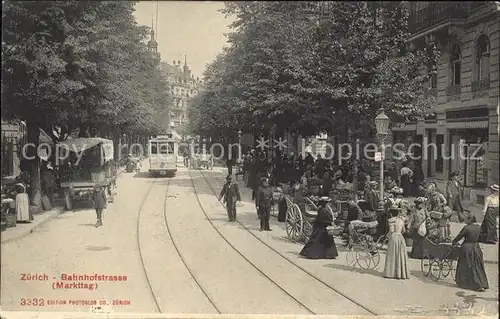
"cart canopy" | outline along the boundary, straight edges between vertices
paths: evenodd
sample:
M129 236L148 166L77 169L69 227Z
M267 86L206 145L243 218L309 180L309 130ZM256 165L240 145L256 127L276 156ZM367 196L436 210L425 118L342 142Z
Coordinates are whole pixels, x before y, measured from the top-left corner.
M107 161L112 160L114 156L114 148L113 141L108 139L100 138L75 138L58 143L59 148L65 148L71 152L80 153L85 151L94 147L102 144L103 158Z

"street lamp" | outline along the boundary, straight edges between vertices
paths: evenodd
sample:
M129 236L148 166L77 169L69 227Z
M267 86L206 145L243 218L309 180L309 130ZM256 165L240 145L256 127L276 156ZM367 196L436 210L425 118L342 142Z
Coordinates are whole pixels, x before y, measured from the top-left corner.
M242 132L240 129L238 132L239 147L239 151L238 158L241 159L242 147Z
M380 140L381 149L380 170L380 180L379 182L380 200L383 200L384 194L384 165L385 149L384 140L387 135L390 121L389 117L385 114L383 109L381 109L380 112L375 119L375 124L378 136Z

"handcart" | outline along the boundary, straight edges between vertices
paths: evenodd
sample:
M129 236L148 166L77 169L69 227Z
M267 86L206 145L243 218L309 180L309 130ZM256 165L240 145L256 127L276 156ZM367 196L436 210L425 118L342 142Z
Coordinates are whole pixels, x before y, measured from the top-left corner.
M355 220L349 224L349 238L348 251L346 255L346 262L347 266L353 268L357 265L363 269L374 269L380 264L380 253L371 233L376 230L378 223L377 221L370 222L366 222Z
M446 278L455 271L455 263L458 259L459 250L460 246L454 246L450 243L435 243L427 238L423 238L423 253L424 257L421 261L421 271L425 277L431 276L432 279L437 282L442 277Z
M313 227L312 225L317 215L317 211L318 207L316 202L311 199L311 197L305 197L304 203L294 203L291 197L285 196L287 207L285 225L288 238L293 241L296 242L300 240L307 242L312 234ZM330 213L333 221L335 219L335 215L330 205L325 206Z
M211 155L212 154L202 154L199 156L198 167L212 170L214 165L213 158Z

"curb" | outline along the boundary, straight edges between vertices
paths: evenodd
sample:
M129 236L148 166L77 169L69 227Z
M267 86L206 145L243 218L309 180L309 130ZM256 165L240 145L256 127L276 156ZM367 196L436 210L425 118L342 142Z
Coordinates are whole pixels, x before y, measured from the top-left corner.
M46 223L65 212L65 211L64 207L58 207L53 209L53 214L51 211L50 216L49 216L41 221L37 224L35 224L31 227L22 232L18 235L11 238L9 238L0 241L0 244L4 244L12 241L20 239L29 235L34 232L37 228ZM121 170L117 172L117 178L121 176L124 172L124 170ZM48 211L47 214L49 213Z
M0 243L3 244L16 240L20 239L29 235L34 232L37 228L51 220L56 217L60 215L64 212L64 207L59 207L54 209L54 212L50 212L49 216L38 223L29 228L22 232L18 235L1 241Z

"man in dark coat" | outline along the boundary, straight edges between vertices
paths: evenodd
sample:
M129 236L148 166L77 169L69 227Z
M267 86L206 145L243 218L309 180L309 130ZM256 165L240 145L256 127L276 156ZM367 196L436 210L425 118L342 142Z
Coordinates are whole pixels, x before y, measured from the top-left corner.
M228 169L228 174L231 175L232 175L232 169L234 165L234 159L229 155L226 160L226 165Z
M323 159L319 153L315 162L314 173L321 179L322 179L325 172L325 163Z
M107 204L107 200L105 192L103 187L99 186L95 187L93 196L94 206L96 211L97 217L96 227L102 226L102 218L103 210L106 208Z
M367 202L367 206L369 210L374 212L381 207L380 206L380 198L378 191L376 190L377 182L375 181L371 181L368 188L366 188L364 196L365 201Z
M262 185L259 189L257 193L257 199L256 203L258 212L260 217L260 231L271 231L269 224L271 205L272 207L272 191L269 185L269 181L265 177L262 181Z
M225 205L230 223L236 221L236 202L241 200L241 198L239 190L238 185L232 182L232 176L228 175L226 178L226 183L223 187L219 196L219 202L222 198Z

